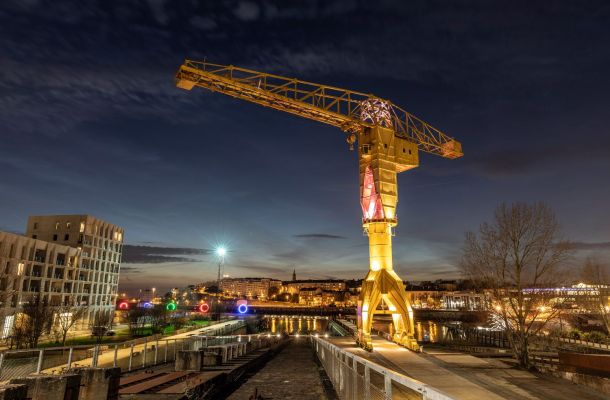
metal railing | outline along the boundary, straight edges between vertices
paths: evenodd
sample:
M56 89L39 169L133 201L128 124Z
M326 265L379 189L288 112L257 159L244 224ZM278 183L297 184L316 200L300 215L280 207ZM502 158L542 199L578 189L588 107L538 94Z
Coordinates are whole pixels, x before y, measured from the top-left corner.
M319 360L329 377L338 396L343 400L389 400L395 398L417 398L427 400L453 400L450 396L426 384L409 377L383 367L338 347L319 337L311 336L312 344Z
M236 335L224 334L245 327L245 321L235 321L222 327L211 326L198 330L206 332L178 339L164 339L161 335L142 338L121 343L92 345L85 345L18 350L8 350L0 353L0 382L29 375L33 373L59 373L63 370L73 367L120 367L124 371L129 371L175 361L177 352L181 350L195 350L205 347L244 341L250 341L252 337L258 337L258 335Z
M610 350L610 342L603 343L599 343L587 341L579 339L565 338L560 337L558 338L552 338L555 340L566 343L572 344L576 344L581 346L593 348L598 349L603 349Z

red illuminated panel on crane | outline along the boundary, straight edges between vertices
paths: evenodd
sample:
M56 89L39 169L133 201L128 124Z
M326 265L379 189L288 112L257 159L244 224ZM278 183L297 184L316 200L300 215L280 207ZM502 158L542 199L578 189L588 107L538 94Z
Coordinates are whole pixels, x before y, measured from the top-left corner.
M363 218L366 220L371 220L384 219L384 213L380 197L375 188L374 178L373 173L371 168L367 166L365 174L361 197L361 205L363 213Z

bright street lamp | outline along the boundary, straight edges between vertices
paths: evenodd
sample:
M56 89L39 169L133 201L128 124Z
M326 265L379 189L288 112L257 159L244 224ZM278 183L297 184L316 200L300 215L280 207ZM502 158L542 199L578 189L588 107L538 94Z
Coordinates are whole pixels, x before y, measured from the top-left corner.
M216 254L220 257L224 257L226 253L226 249L223 247L218 247L216 250Z

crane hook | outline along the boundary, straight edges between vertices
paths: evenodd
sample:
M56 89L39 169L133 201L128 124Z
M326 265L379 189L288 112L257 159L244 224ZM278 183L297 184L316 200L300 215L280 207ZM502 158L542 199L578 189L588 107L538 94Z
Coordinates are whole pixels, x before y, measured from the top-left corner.
M352 133L347 136L346 140L349 146L349 150L352 151L354 150L354 144L356 141L356 135L353 133Z

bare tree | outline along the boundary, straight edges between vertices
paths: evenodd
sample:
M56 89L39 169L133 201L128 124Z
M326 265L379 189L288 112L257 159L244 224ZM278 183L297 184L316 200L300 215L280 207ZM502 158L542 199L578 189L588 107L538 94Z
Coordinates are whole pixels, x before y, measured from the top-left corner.
M102 339L106 334L111 325L113 317L113 313L109 311L101 311L96 312L90 322L91 331L93 336L96 338L96 343L101 343Z
M511 205L502 204L496 209L493 222L481 224L478 233L467 232L460 267L463 273L489 291L494 309L499 315L516 358L522 367L529 367L529 339L541 330L549 320L557 316L560 307L553 307L553 287L562 279L561 264L568 256L570 252L569 244L560 240L559 226L553 212L547 205L540 203L530 205L523 203L515 203Z
M592 286L590 293L586 298L587 308L597 311L600 315L606 331L610 334L610 274L607 266L603 265L597 260L592 258L588 258L585 263L581 271L581 276L584 282Z
M167 323L167 313L165 307L162 305L157 305L152 308L147 309L147 315L149 319L151 327L152 334L161 333L163 329Z
M132 336L142 336L145 327L148 320L144 308L139 308L130 309L127 313L127 317L129 325L129 329Z
M39 340L43 333L50 331L53 318L53 310L46 300L41 298L40 296L36 296L35 298L23 304L21 314L15 323L14 332L14 336L19 336L28 344L30 348L34 348L38 346Z
M56 316L53 329L57 332L57 335L61 341L63 347L65 345L68 333L73 326L86 315L88 308L86 307L76 306L69 303L55 307Z

